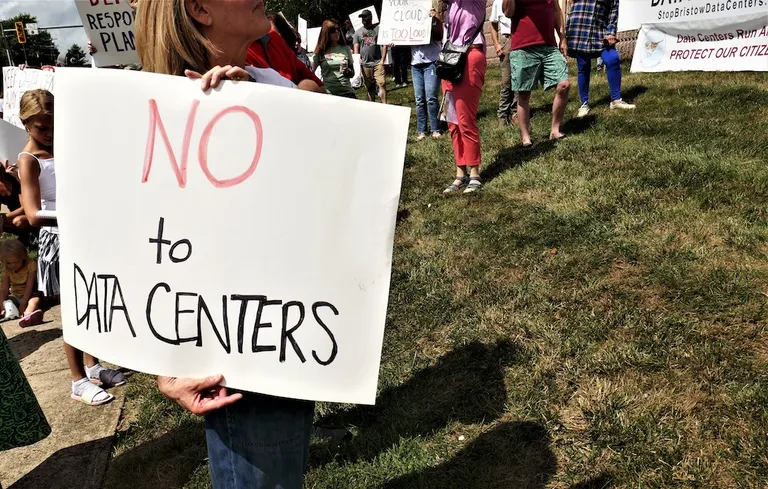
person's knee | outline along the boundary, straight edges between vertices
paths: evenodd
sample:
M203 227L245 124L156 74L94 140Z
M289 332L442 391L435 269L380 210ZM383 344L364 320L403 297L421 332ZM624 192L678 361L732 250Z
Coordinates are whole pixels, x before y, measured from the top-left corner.
M620 63L620 57L618 52L615 48L604 52L602 56L603 61L607 68L612 68L617 67Z
M566 94L569 92L570 88L571 85L569 80L563 80L557 84L557 88L556 89L558 94Z

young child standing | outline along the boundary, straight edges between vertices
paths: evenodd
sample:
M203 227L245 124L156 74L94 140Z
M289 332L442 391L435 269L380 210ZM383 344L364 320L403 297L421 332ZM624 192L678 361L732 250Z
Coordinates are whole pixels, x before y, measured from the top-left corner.
M4 304L7 299L11 299L23 315L19 323L21 327L35 326L41 324L43 319L43 312L41 306L40 294L36 287L37 271L37 264L29 258L25 247L19 240L9 240L0 243L0 264L2 264L2 282L0 286L0 312L7 316L9 312L4 310Z
M42 218L37 215L42 210L56 211L56 183L53 150L53 117L54 101L53 94L45 90L32 90L24 93L20 102L20 118L29 135L28 143L19 155L18 166L22 189L22 206L31 226L40 227L38 269L38 287L46 298L56 301L60 295L59 272L59 231L55 219ZM93 406L104 404L115 398L98 386L110 387L122 385L127 381L121 372L101 366L97 359L65 343L65 350L72 378L72 398Z

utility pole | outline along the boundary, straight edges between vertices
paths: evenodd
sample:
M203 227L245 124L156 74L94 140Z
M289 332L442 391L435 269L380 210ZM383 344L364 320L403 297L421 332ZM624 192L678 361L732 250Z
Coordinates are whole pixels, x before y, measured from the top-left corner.
M2 33L2 37L3 43L5 46L8 62L8 66L13 66L13 62L10 54L9 45L5 35L5 30L3 25L1 21L0 23L0 30Z

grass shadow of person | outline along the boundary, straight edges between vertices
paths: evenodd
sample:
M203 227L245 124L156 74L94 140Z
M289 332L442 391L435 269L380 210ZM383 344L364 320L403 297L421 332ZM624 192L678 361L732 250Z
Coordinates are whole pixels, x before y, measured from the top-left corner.
M517 361L521 355L521 348L507 339L492 345L473 342L455 349L442 357L433 365L418 372L403 384L385 390L378 396L376 406L357 406L321 418L316 425L327 428L345 426L358 433L349 440L336 447L336 442L329 441L314 446L310 466L318 466L339 459L349 461L370 460L391 447L401 439L414 436L427 436L454 421L470 424L489 422L499 418L504 411L507 394L504 379L504 367Z
M484 182L488 183L505 172L520 166L529 161L533 160L554 149L556 142L548 140L543 142L535 144L530 147L524 148L520 146L501 149L497 154L493 161L481 171L481 176Z
M561 127L561 131L567 136L577 135L578 134L583 133L593 128L597 123L597 117L593 115L587 115L587 116L580 118L573 117L564 122Z
M649 91L648 87L644 85L635 85L627 89L622 91L621 95L623 100L629 103L634 103L634 100L641 95ZM595 102L595 107L603 104L608 105L611 101L611 96L605 96Z
M13 351L20 361L33 353L46 344L57 339L62 336L62 330L59 328L44 330L28 330L9 339L10 344Z
M8 489L73 489L132 489L138 487L145 489L175 489L184 487L198 468L205 463L207 455L204 431L201 423L189 421L153 439L130 448L110 460L114 437L107 437L71 446L57 451L35 468L12 485Z
M538 423L525 421L503 423L480 435L451 459L439 465L400 477L384 485L384 489L439 489L453 487L465 489L544 489L557 470L557 459L550 447L551 441L546 429Z
M611 478L606 474L602 474L598 476L578 483L571 486L569 489L609 489L611 486Z

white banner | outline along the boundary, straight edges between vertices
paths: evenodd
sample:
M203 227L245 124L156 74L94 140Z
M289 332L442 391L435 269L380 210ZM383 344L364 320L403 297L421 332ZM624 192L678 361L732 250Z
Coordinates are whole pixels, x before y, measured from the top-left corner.
M655 24L669 22L678 23L682 22L720 19L731 16L738 16L749 14L768 13L768 0L620 0L619 7L618 30L622 31L639 29L642 24Z
M97 67L131 64L139 63L133 28L135 18L135 14L127 1L119 2L112 0L74 0L88 38L97 50L92 56Z
M23 70L15 67L3 67L3 85L4 89L3 110L3 119L21 128L24 127L19 118L19 107L21 98L26 90L39 89L45 89L52 92L54 91L54 72L50 71L45 71L27 68Z
M307 37L308 25L307 21L300 16L298 16L297 30L301 38L301 45L306 51L307 47Z
M256 83L224 83L220 89L203 93L197 81L157 74L71 68L58 72L56 110L57 210L61 241L62 318L65 342L123 367L158 375L200 377L222 372L230 387L284 397L339 402L372 404L375 398L389 290L393 241L410 113L407 108L376 104ZM369 150L371 133L388 143L373 153ZM136 137L114 138L115 127L129 127ZM83 144L83 128L89 128L89 144Z
M363 27L362 19L358 16L365 10L369 10L372 14L372 21L374 25L379 23L379 18L376 10L374 6L370 6L359 10L349 15L349 18L352 23L355 30L356 31Z
M383 45L393 44L398 45L420 45L429 44L430 40L432 19L429 12L432 7L432 0L384 0L382 6L382 13L378 37L378 44Z
M27 133L23 130L5 121L0 120L0 163L6 160L15 164L18 159L18 155L24 148L27 142Z
M630 71L637 72L690 71L768 71L768 18L730 17L722 19L671 24L655 24L643 25L640 30Z

